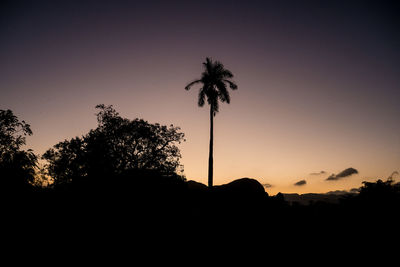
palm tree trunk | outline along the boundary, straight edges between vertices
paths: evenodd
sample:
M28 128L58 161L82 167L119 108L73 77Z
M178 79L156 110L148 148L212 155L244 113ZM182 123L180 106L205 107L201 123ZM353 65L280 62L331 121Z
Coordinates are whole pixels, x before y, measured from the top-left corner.
M211 189L213 186L213 120L214 114L212 105L210 105L210 138L209 153L208 180L208 185Z

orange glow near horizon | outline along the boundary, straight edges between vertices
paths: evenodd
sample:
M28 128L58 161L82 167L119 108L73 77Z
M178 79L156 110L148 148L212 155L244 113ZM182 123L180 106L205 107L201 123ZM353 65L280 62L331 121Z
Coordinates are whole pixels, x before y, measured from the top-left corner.
M239 90L231 93L232 101L230 105L222 104L221 109L215 118L214 149L214 185L224 184L239 178L247 177L257 179L260 183L273 185L265 191L273 195L279 192L320 193L337 190L347 190L360 187L363 181L373 181L379 178L384 179L396 168L396 150L388 146L382 148L386 155L382 158L376 154L378 147L384 145L384 140L379 144L368 143L368 140L358 140L347 132L340 135L342 129L330 134L321 121L315 122L306 114L284 114L291 112L270 101L265 103L258 97L251 98L244 88L249 87L238 80ZM209 106L202 108L197 107L197 92L193 91L186 92L178 84L163 91L152 88L163 102L155 108L151 102L152 95L135 96L119 99L114 107L122 116L132 119L138 117L143 118L152 123L158 122L166 125L173 124L181 127L187 141L180 145L186 178L207 184L209 129ZM33 148L36 153L42 153L57 142L87 133L91 129L96 127L94 101L91 108L80 105L80 109L74 108L65 112L65 108L59 108L64 114L63 124L59 122L59 114L52 114L54 121L50 120L46 123L41 120L31 123L34 135L28 138L27 146ZM331 173L336 174L349 167L355 167L360 173L338 181L324 181ZM295 124L299 117L304 117L303 122L309 123L305 129ZM296 182L304 178L308 183L303 186L293 186ZM181 99L181 105L170 105L177 98ZM309 175L323 170L327 173L319 175ZM258 113L266 115L258 117L258 122L253 121ZM344 146L348 150L344 153L338 153ZM172 113L175 119L169 119ZM248 108L250 102L253 108ZM352 142L351 146L345 142ZM182 80L179 84L185 84ZM60 127L54 128L54 124Z
M266 191L271 194L282 192L323 192L361 187L361 182L387 178L394 171L400 171L400 87L400 58L397 20L385 5L377 6L369 2L355 5L334 1L327 3L293 3L289 5L265 1L193 2L111 1L47 3L20 4L11 2L4 6L4 20L0 29L0 109L12 109L14 114L31 125L33 136L27 138L27 146L39 155L60 141L83 135L96 126L95 106L99 104L113 105L120 115L129 119L142 118L152 123L180 126L187 141L180 146L186 178L207 184L209 129L209 107L197 107L197 87L185 92L184 87L202 74L202 64L207 56L220 61L233 73L239 90L230 92L231 105L221 104L220 111L215 117L214 134L214 185L223 184L242 177L256 178L261 184L272 184ZM329 175L338 173L349 167L357 169L359 173L336 181L325 181ZM306 185L294 186L299 180L306 180ZM324 175L309 175L324 170Z

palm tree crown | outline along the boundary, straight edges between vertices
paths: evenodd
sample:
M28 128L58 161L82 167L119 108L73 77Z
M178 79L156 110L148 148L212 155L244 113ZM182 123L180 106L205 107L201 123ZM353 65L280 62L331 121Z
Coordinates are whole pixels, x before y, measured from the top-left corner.
M198 104L201 107L203 107L206 99L212 110L214 116L219 110L219 106L218 99L222 102L230 103L230 96L226 86L228 86L233 90L238 88L236 84L232 81L233 75L229 70L225 69L223 64L218 61L214 61L207 57L205 62L203 64L204 68L204 72L202 74L201 79L193 81L186 86L185 89L188 90L194 85L198 83L203 84L199 91Z

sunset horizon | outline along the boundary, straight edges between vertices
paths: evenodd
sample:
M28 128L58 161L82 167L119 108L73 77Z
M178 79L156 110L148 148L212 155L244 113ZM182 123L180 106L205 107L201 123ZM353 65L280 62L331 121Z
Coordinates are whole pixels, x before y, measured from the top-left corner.
M336 180L329 180L328 178L348 169L353 168L344 164L342 169L331 169L312 171L291 176L278 175L269 179L263 178L262 174L269 170L259 170L260 175L246 175L244 170L243 175L228 175L215 177L215 186L226 184L240 178L250 178L255 179L261 183L268 194L275 195L278 193L296 193L300 194L313 193L319 193L323 194L338 191L346 192L350 193L353 190L360 188L364 182L373 182L379 179L383 180L392 179L398 182L399 174L396 170L389 173L382 172L382 175L371 176L363 175L362 171L356 168L357 172ZM185 160L184 147L189 141L185 135L185 142L179 145L182 155L182 164L184 168L183 174L188 181L191 180L205 184L207 184L207 150L203 156L195 159L200 160L204 162L204 166L198 166L198 174L188 175L190 172L186 171L185 164ZM32 149L39 157L52 146L42 148L44 152L38 153L30 144L30 140L34 138L35 132L32 137L28 135L25 149ZM89 130L78 135L66 137L57 141L58 142L85 135ZM217 174L225 171L218 165L217 160L215 170ZM92 116L93 124L93 128L95 128L96 120L94 113L95 109L93 108ZM208 135L205 134L202 141L207 147L208 139ZM166 122L161 125L173 125L181 128L180 125ZM235 173L229 167L229 170L224 170L228 173ZM40 159L40 165L45 164L45 160ZM300 181L307 181L304 183L296 184ZM35 129L34 125L31 125L32 129ZM160 123L155 121L149 123ZM112 105L119 112L116 106ZM207 122L206 116L204 121ZM135 118L127 118L130 119L137 119ZM137 118L142 119L147 120L144 118Z
M121 117L131 120L138 118L156 124L180 127L186 141L178 145L186 179L207 184L210 131L209 104L198 107L198 86L185 92L185 85L200 77L207 57L220 62L233 73L238 90L230 90L230 105L220 102L219 111L214 118L214 185L222 185L244 177L256 179L270 196L281 193L326 193L332 191L348 191L361 187L363 182L392 179L398 183L400 167L400 49L398 3L372 1L291 1L278 3L266 1L204 1L200 2L164 1L5 1L2 5L0 27L0 110L13 110L16 116L30 125L33 135L27 136L25 148L40 156L59 142L85 135L97 127L96 104L112 105Z

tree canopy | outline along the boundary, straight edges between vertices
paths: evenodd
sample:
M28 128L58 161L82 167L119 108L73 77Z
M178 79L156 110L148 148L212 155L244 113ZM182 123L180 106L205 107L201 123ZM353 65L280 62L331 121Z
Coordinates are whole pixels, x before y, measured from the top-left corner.
M24 120L20 121L17 116L15 116L11 110L0 110L0 174L2 187L7 189L5 190L28 188L33 181L35 176L35 169L37 166L37 157L30 149L26 150L22 149L26 142L26 136L33 135L29 125Z
M120 116L112 106L106 106L102 104L95 107L100 111L97 114L98 127L81 137L77 137L60 142L44 153L43 158L48 161L47 168L49 173L55 180L55 184L60 184L72 182L75 178L83 178L87 177L96 178L106 178L109 176L121 174L127 171L138 170L155 170L164 174L169 174L177 172L181 166L180 161L181 155L177 144L181 143L184 139L184 134L180 132L180 128L172 125L168 126L164 126L157 123L152 124L140 119L129 120Z

